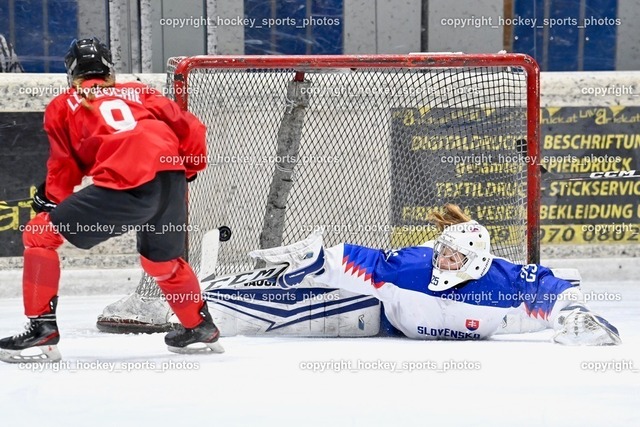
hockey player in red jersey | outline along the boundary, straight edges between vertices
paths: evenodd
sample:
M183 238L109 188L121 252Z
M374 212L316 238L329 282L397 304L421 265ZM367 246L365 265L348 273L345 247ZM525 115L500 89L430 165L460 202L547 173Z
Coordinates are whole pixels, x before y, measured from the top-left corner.
M183 327L166 334L165 342L174 352L222 351L217 341L219 333L201 296L199 283L191 267L181 257L185 245L186 199L187 184L206 166L205 126L193 115L183 111L173 102L142 83L115 83L111 54L107 47L95 38L73 41L65 58L70 89L52 100L45 110L44 125L50 144L46 181L37 190L32 203L37 214L27 225L23 234L24 252L23 288L24 309L29 321L25 332L0 340L0 360L9 362L52 361L60 359L56 310L60 273L60 263L57 249L65 239L78 248L88 249L110 238L134 229L137 233L137 246L143 270L155 279ZM92 177L94 183L74 193L74 189L86 175ZM41 350L37 355L28 356L24 350L34 348Z

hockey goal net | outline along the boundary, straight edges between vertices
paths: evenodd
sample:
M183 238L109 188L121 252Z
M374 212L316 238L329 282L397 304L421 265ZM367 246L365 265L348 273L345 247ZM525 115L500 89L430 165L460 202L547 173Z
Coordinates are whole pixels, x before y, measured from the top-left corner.
M420 54L406 55L334 56L203 56L171 59L168 64L168 87L178 104L198 116L207 125L208 167L189 187L188 261L198 270L200 263L201 242L204 232L224 225L232 230L231 240L221 243L216 271L220 275L254 268L247 254L250 250L288 244L304 239L314 228L323 227L325 246L346 242L385 249L418 244L435 237L438 231L426 221L430 212L451 201L490 229L494 254L522 263L538 261L539 170L534 159L539 159L539 71L534 59L522 54ZM107 307L98 322L101 329L122 332L166 330L170 312L153 280L144 276L134 294Z

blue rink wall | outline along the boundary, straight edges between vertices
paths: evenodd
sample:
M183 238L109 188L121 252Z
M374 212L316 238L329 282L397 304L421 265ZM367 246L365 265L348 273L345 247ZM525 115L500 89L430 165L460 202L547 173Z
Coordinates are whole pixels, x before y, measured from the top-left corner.
M631 70L640 68L640 48L636 42L640 37L640 10L636 0L569 0L560 2L547 0L480 0L472 2L437 0L296 0L267 2L260 0L143 0L134 2L125 0L0 0L0 32L13 44L27 72L62 72L62 57L73 37L97 36L112 47L117 69L122 72L163 72L167 57L181 55L218 54L354 54L462 51L469 53L507 51L527 53L534 57L544 71Z

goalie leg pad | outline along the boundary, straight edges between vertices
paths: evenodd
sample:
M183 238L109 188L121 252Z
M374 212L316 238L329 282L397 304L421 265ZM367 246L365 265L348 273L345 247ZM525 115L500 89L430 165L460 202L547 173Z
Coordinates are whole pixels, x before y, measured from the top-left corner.
M309 235L305 240L286 246L252 251L248 255L257 260L264 260L268 265L289 264L289 267L281 274L277 277L277 284L283 288L289 288L300 284L307 279L324 273L325 257L322 234L319 230Z
M195 274L187 262L180 258L169 261L156 262L141 256L141 264L144 271L155 279L158 285L162 291L169 305L185 328L193 328L202 322L202 318L199 313L203 300L200 290L200 284Z

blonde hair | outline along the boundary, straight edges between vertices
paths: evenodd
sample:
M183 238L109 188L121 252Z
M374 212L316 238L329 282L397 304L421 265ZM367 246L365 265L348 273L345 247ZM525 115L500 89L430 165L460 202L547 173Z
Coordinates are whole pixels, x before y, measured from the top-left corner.
M429 221L435 224L439 231L442 232L445 227L466 222L471 221L471 217L465 214L459 206L451 203L448 203L444 205L442 213L440 212L432 212L429 216Z
M87 102L95 99L96 88L103 89L101 88L115 87L115 77L111 74L110 74L104 78L102 83L96 83L89 87L82 87L82 85L86 80L95 79L96 77L88 76L90 77L78 77L72 81L72 86L76 91L82 98L82 106L90 110L94 108Z

